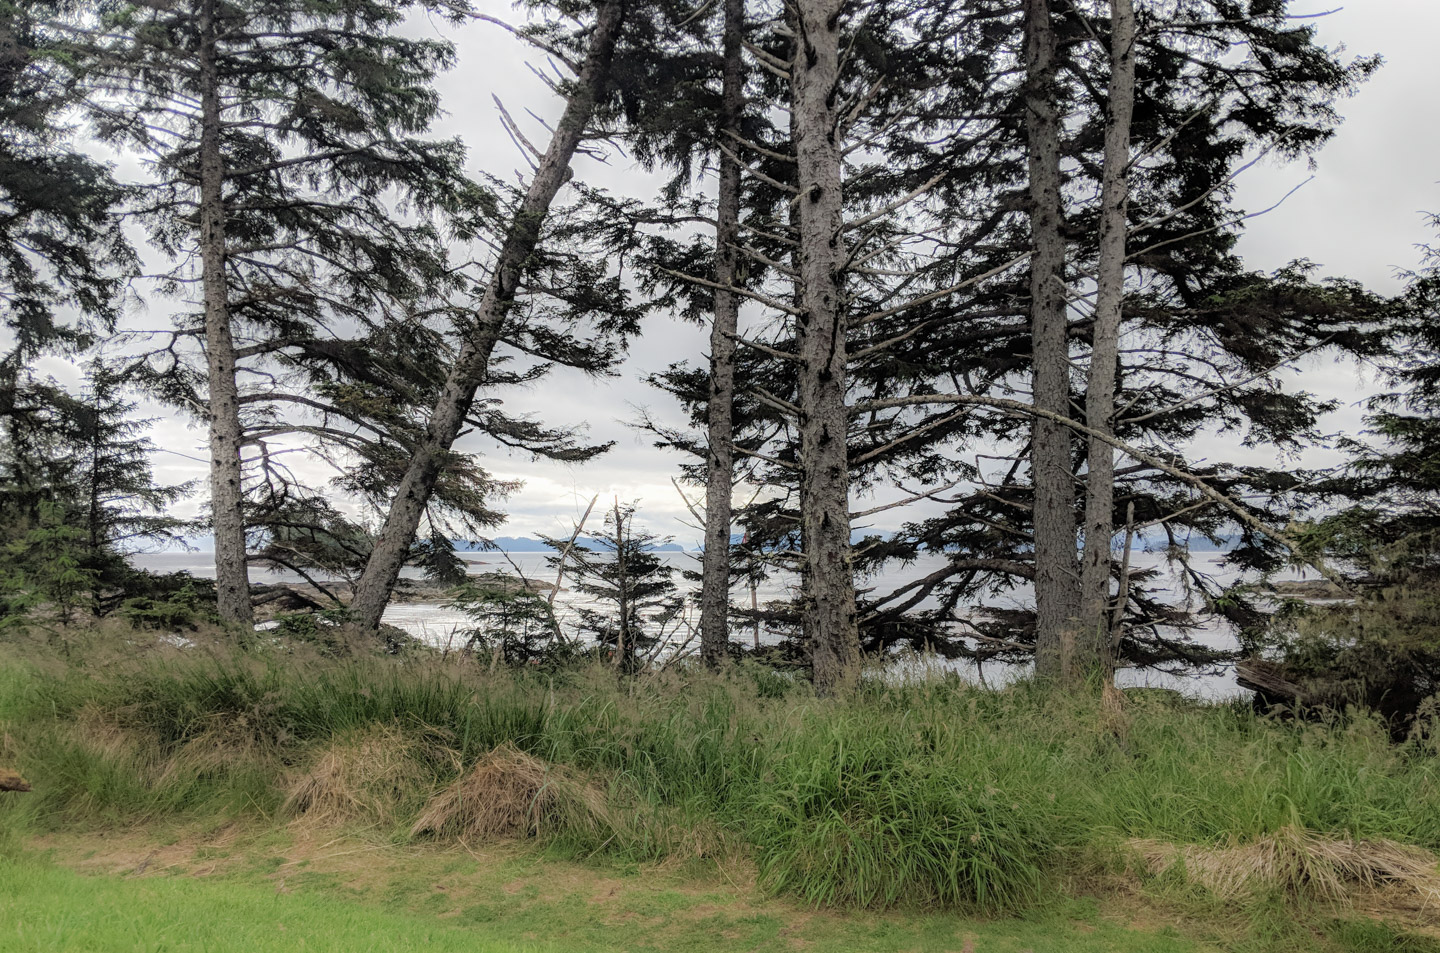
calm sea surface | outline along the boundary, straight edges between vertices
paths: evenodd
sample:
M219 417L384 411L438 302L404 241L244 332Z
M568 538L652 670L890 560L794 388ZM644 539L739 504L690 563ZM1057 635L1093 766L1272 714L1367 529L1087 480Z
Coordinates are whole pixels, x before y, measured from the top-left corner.
M438 603L408 603L389 606L383 620L437 646L462 646L473 621L461 611ZM1122 684L1172 688L1214 699L1242 694L1229 671L1195 676L1177 676L1159 672L1124 670L1116 678ZM461 554L472 572L502 572L552 584L556 573L546 565L546 552ZM197 577L214 578L213 554L199 551L133 555L132 562L137 566L159 572L188 571ZM979 671L973 663L915 660L902 663L900 675L937 665L956 670L960 675L995 685L1024 675L1026 667L989 664ZM944 556L926 556L907 566L900 566L860 584L881 592L921 578L944 565ZM1178 574L1165 565L1163 554L1139 552L1132 555L1132 566L1162 571L1149 585L1150 589L1167 589L1178 603L1187 597ZM774 576L757 590L754 597L761 604L793 595L799 578L787 574ZM555 603L563 629L572 630L577 611L588 600L563 585ZM1234 573L1222 568L1219 554L1194 553L1191 563L1199 570L1223 582L1234 578ZM698 625L698 610L689 607L672 636L672 651L684 649L685 641ZM1219 624L1194 634L1198 640L1216 647L1233 647L1233 637ZM663 553L662 558L677 569L676 578L681 584L678 569L699 569L698 553ZM251 577L253 583L300 582L293 574L252 568ZM992 600L992 605L1021 606L1033 599L1028 585ZM752 593L743 587L735 591L736 603L749 605ZM762 630L758 635L762 643L778 642L778 638ZM418 572L406 569L404 576L416 579ZM755 636L748 628L740 637L750 639Z

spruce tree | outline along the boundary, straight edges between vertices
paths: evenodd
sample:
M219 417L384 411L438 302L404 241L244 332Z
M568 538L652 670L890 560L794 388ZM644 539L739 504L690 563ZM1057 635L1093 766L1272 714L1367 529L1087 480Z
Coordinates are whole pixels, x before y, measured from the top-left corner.
M1110 73L1105 119L1098 220L1096 289L1084 417L1089 425L1109 435L1114 427L1116 374L1125 287L1132 115L1134 111L1137 43L1135 10L1131 0L1111 0L1111 27L1108 38ZM1086 457L1083 550L1080 571L1079 623L1072 671L1063 674L1074 681L1112 666L1112 644L1115 638L1110 592L1112 569L1111 548L1114 531L1115 448L1094 437L1087 442Z
M1307 544L1351 569L1353 598L1292 607L1265 627L1253 626L1244 648L1250 657L1237 669L1242 685L1256 690L1264 702L1338 710L1361 705L1385 715L1397 737L1407 734L1440 689L1440 254L1427 249L1425 265L1393 303L1387 324L1389 352L1376 362L1383 372L1383 390L1368 401L1367 431L1348 441L1349 461L1311 489L1322 515L1300 526Z
M724 0L722 31L722 88L716 142L724 142L718 179L715 278L714 310L709 341L710 365L707 416L705 518L705 540L701 586L701 656L708 666L717 667L728 653L729 627L731 536L733 518L735 362L740 296L730 289L738 280L741 201L741 172L736 151L742 132L746 67L742 53L745 24L745 0Z
M612 647L615 667L628 673L637 670L641 650L654 647L657 641L656 631L672 621L682 608L683 600L677 595L672 568L656 550L656 546L669 540L635 528L636 506L617 501L605 519L605 534L570 548L567 556L550 557L550 564L558 569L563 557L573 590L591 600L579 607L580 629L592 633L600 644ZM559 550L558 540L550 543Z
M1065 222L1061 136L1067 97L1059 78L1058 30L1050 0L1026 0L1024 14L1026 81L1023 101L1029 170L1031 375L1033 382L1033 402L1037 409L1067 417L1070 406L1070 350L1068 337ZM1051 419L1035 420L1030 439L1031 470L1034 487L1032 509L1036 614L1035 670L1039 677L1054 679L1061 674L1065 656L1079 634L1080 595L1070 431Z
M867 651L893 644L950 645L947 634L973 634L977 643L1027 655L1037 636L1033 611L961 620L959 605L1035 580L1038 548L1074 570L1051 575L1079 597L1078 506L1072 486L1086 465L1085 444L1064 431L1084 426L1082 389L1069 367L1085 360L1095 327L1088 302L1099 249L1097 206L1083 197L1100 191L1111 63L1110 22L1067 5L1055 10L1055 77L1039 87L1023 81L1024 19L1014 5L974 3L947 10L873 5L845 49L858 96L865 146L846 155L842 174L848 219L864 221L864 229L848 229L848 464L851 493L881 490L902 498L851 512L856 520L927 499L949 501L950 513L857 545L853 565L860 576L927 550L947 553L947 566L914 584L865 594L858 616ZM1140 335L1139 345L1125 348L1117 430L1143 456L1118 469L1117 509L1136 503L1138 523L1176 536L1240 526L1246 541L1233 557L1246 567L1271 566L1282 547L1249 522L1274 524L1303 476L1256 468L1191 465L1177 449L1211 426L1233 428L1254 440L1294 448L1310 438L1323 403L1278 391L1275 372L1288 361L1324 345L1361 353L1375 345L1363 329L1379 312L1377 299L1349 283L1318 283L1294 268L1272 276L1246 273L1232 251L1239 214L1230 203L1230 182L1248 151L1301 154L1323 142L1337 122L1332 103L1374 68L1366 59L1348 65L1313 43L1313 32L1266 7L1245 16L1210 17L1195 5L1146 22L1139 42L1134 140L1141 154L1130 169L1127 277L1144 279L1144 294L1127 289L1122 333ZM1034 268L1027 97L1043 87L1066 118L1058 138L1064 269L1059 272L1061 394L1042 418L1058 432L1069 503L1054 514L1060 543L1038 547L1030 427L1039 410L1013 397L1034 392L1033 287L1045 288ZM746 449L764 459L777 496L750 526L772 555L803 546L794 467L803 465L793 424L802 413L793 375L794 332L777 320L779 331L745 350L770 362L750 372L747 398L769 411ZM1125 651L1136 660L1215 657L1181 639L1147 637L1148 625L1186 624L1187 618L1140 588L1123 602L1129 622ZM743 291L776 313L788 314L780 281ZM690 400L700 400L683 369L666 378ZM1224 57L1236 42L1255 50L1242 65ZM1057 674L1063 639L1047 626ZM781 140L752 153L783 155L791 147ZM747 234L752 260L764 252Z
M96 572L99 589L124 590L129 569L118 555L183 543L183 535L193 527L191 521L175 516L169 511L195 488L188 484L169 486L155 484L150 460L155 448L147 432L154 421L136 417L137 403L125 394L124 370L95 359L87 364L85 387L71 411L72 440L77 461L73 474L74 490L80 510L79 523L84 529L85 565ZM104 608L97 597L96 614Z
M534 154L534 168L518 203L505 209L497 229L498 249L478 284L479 300L467 311L458 347L423 422L423 431L412 445L351 606L353 630L363 638L374 633L459 434L475 405L479 388L492 382L497 345L533 332L516 303L527 281L535 277L533 263L537 252L542 254L541 237L557 196L571 178L570 162L595 130L597 118L606 118L616 94L611 70L627 25L641 21L654 10L604 0L580 30L549 24L542 28L540 41L563 54L576 77L561 89L567 104L545 151ZM608 275L599 285L618 287L616 277Z
M252 618L247 572L247 468L266 465L266 445L249 427L269 412L285 418L312 409L315 396L287 389L286 368L326 366L330 377L366 380L345 363L357 353L325 342L330 333L353 338L399 317L406 302L449 280L434 210L463 204L471 193L460 174L461 146L421 138L439 109L432 76L452 59L447 43L403 37L399 27L410 4L365 0L320 4L302 0L188 0L172 4L124 4L106 10L100 35L84 52L96 129L101 136L148 158L153 174L135 211L149 224L153 245L181 261L168 285L198 309L180 321L176 339L159 357L167 393L207 419L210 456L210 520L214 531L219 609L224 620L245 624ZM196 374L170 362L184 345L203 354L204 371ZM321 402L319 412L354 417L354 410Z
M64 614L85 603L94 615L106 615L136 590L144 588L141 577L127 563L128 554L180 543L192 524L167 512L192 489L188 485L164 486L155 484L150 460L155 448L146 433L152 421L135 417L136 404L125 396L122 371L94 359L85 366L85 385L77 396L53 383L33 384L0 409L0 526L14 556L11 586L34 600L63 603Z
M0 205L5 212L0 218L0 321L8 338L0 364L1 386L16 386L26 363L46 348L74 348L85 343L94 327L110 328L117 315L124 281L134 270L134 258L115 213L123 194L106 167L74 150L68 113L85 98L67 51L69 26L79 15L80 6L61 0L8 0L0 5ZM61 308L78 311L79 321L60 320Z

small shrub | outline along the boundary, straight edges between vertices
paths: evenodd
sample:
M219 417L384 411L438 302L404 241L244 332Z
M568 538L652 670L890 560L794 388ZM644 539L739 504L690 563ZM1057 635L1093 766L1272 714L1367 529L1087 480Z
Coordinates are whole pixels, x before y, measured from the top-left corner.
M116 610L116 614L134 628L163 631L194 631L203 626L219 624L219 617L215 605L214 583L208 580L196 580L183 573L160 576L136 573L133 578L145 584L135 586L144 591L124 599Z
M1019 790L1002 790L972 764L939 762L921 756L893 734L852 730L847 725L816 749L794 751L776 764L774 781L759 794L753 831L761 877L774 890L795 893L812 904L872 907L905 904L955 906L992 910L1020 908L1036 900L1054 860L1055 843L1051 829Z

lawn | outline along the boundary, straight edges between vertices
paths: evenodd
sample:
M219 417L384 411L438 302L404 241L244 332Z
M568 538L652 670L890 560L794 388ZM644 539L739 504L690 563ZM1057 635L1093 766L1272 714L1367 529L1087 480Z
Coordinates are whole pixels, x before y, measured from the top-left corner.
M680 872L661 870L601 871L520 851L481 854L408 850L353 841L282 843L273 834L220 848L172 845L145 851L138 836L114 838L91 850L80 837L43 838L45 849L0 856L0 948L10 953L53 953L90 950L123 953L268 953L272 951L496 951L798 951L891 951L993 953L1058 950L1074 953L1187 953L1222 949L1161 926L1135 930L1102 916L1097 905L1074 903L1032 918L976 920L945 913L873 914L818 911L763 897L748 886L700 882Z

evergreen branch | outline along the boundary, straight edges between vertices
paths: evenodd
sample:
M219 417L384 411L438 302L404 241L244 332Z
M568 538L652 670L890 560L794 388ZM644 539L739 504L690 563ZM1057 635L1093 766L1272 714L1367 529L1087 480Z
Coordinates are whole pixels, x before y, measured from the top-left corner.
M728 291L751 299L780 311L793 315L800 315L799 310L776 299L764 295L731 285L725 285L706 279L665 268L659 268L661 272L677 279L717 290Z
M744 137L734 130L728 128L722 131L737 143L774 160L792 164L797 161L794 156L772 150L750 139Z
M950 423L963 419L971 413L969 407L930 421L913 429L903 436L895 439L886 444L867 451L851 461L852 465L859 465L870 461L927 433Z
M772 347L745 337L737 333L726 335L738 343L774 357L781 360L798 362L799 358L797 354Z
M734 451L745 456L761 460L776 466L796 472L800 472L802 468L799 465L787 462L771 456L736 445Z
M1203 479L1137 448L1123 440L1066 416L1011 399L966 395L937 394L902 398L888 398L857 404L851 413L858 413L887 408L928 404L961 404L987 407L1008 412L1016 416L1045 419L1107 444L1134 459L1190 486L1223 509L1244 526L1286 548L1296 559L1304 561L1346 593L1354 593L1350 581L1327 565L1321 558L1305 556L1304 547L1287 532L1268 525L1227 494L1215 489Z
M842 231L850 231L861 228L894 212L930 191L950 174L947 170L937 174L910 192L872 212L842 226Z
M756 168L745 163L738 155L721 143L717 143L717 149L745 172L759 179L774 188L791 195L798 195L798 189L794 186L780 181L760 171Z
M932 499L938 494L954 488L964 482L963 480L956 480L929 490L919 491L907 497L876 506L862 511L853 511L849 514L852 521L874 515L879 513L909 505L924 499Z
M1000 274L1029 258L1032 253L1028 251L988 271L964 280L948 287L922 295L903 304L868 314L852 323L851 327L859 327L935 301L948 296L969 286ZM888 342L883 342L875 347L888 346Z
M1270 375L1277 370L1329 345L1335 336L1331 335L1296 354L1290 355L1278 362L1253 374L1241 381L1222 385L1191 396L1175 403L1135 417L1120 417L1117 412L1116 423L1136 424L1173 412L1179 409L1224 393L1232 392ZM1144 394L1139 394L1134 400L1138 400ZM1134 404L1133 399L1125 409Z
M753 387L748 390L762 402L784 413L799 417L802 412L799 406L790 402L786 401L759 387Z

